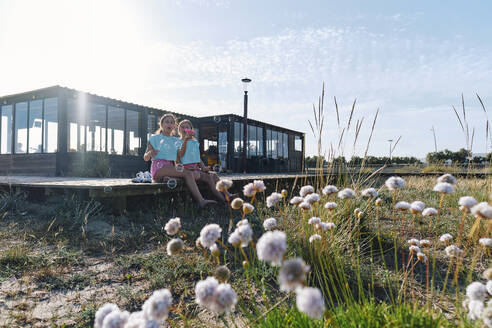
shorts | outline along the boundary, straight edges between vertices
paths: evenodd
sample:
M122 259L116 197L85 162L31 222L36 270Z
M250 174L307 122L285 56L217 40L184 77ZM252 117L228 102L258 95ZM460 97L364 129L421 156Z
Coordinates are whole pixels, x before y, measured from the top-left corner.
M171 161L163 159L154 159L156 160L152 160L151 169L151 175L154 180L155 178L155 176L158 171L158 170L167 165L173 165L174 167L174 161Z
M183 167L189 170L201 170L200 165L199 167L199 163L188 163L190 164L186 164L182 165L185 166Z

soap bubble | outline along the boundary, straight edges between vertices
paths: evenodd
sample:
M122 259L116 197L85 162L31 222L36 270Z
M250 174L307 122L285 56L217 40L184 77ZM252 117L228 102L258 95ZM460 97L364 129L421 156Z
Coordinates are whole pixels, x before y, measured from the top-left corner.
M218 123L221 121L221 117L219 116L214 116L214 120L217 124Z
M222 170L221 169L220 165L216 164L213 166L213 171L217 173L218 173Z
M183 164L179 164L179 163L175 165L175 168L177 172L183 172L184 170L184 166Z
M111 193L112 191L112 187L110 186L105 186L103 190L104 190L105 193Z
M169 189L173 189L176 188L177 184L177 183L176 179L172 178L170 178L167 182L167 186Z

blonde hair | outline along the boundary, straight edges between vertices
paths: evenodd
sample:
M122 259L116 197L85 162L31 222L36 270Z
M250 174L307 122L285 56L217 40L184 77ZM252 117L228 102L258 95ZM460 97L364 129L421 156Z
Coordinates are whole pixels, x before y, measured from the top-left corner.
M181 139L183 136L181 132L181 128L182 124L187 123L191 126L191 130L192 129L194 128L192 122L190 120L186 119L182 120L178 125L178 133Z
M160 118L159 123L159 127L155 132L154 134L160 134L162 131L163 130L162 127L164 119L168 117L172 117L176 125L178 121L174 114L170 113L166 113ZM173 131L174 133L174 130Z

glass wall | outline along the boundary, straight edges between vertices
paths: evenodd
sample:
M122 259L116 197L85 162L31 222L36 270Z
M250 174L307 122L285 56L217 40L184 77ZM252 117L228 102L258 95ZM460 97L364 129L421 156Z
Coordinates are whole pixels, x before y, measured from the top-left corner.
M57 116L58 109L58 98L48 98L44 100L44 107L43 130L44 136L43 141L44 145L43 150L46 153L52 153L57 151L58 143L58 114Z
M264 156L263 145L263 128L261 127L257 127L257 133L256 131L257 141L257 156Z
M86 134L87 138L87 144L86 151L93 151L106 152L106 106L101 104L93 103L89 103L89 108L87 114Z
M276 131L272 131L272 140L271 145L272 157L270 158L277 159L278 157L278 132Z
M12 111L12 105L2 105L1 108L0 136L0 154L10 154L12 149L12 124L13 120Z
M82 96L75 99L67 99L67 125L68 130L67 133L68 139L67 144L69 152L84 151L86 150L86 121L87 103L85 97Z
M250 157L256 156L257 150L256 130L256 126L248 125L248 136L247 134L248 139L247 154L247 158L252 158Z
M29 120L28 125L29 129L28 131L29 139L28 137L29 147L28 153L42 153L42 118L43 100L35 100L29 102Z
M26 153L28 148L27 141L28 143L28 137L27 133L28 131L27 127L28 121L27 123L28 115L28 103L26 102L16 103L14 109L15 113L14 114L14 133L15 131L14 137L15 153Z
M139 112L131 110L126 110L126 141L127 149L126 154L131 155L138 156L138 153L141 146L140 130L139 117Z
M111 154L117 154L122 155L124 146L123 142L124 142L125 116L125 110L121 109L121 108L109 106L108 109L108 152Z
M147 132L148 130L147 136L147 140L151 139L150 138L154 133L157 129L157 117L158 116L149 114L148 116L147 125Z
M299 136L295 136L294 144L295 150L296 151L302 151L302 140Z
M235 122L234 123L234 157L237 158L241 157L242 148L243 140L243 123Z
M288 134L287 133L283 133L283 143L284 157L286 160L289 156L288 138Z
M266 157L268 158L272 158L272 130L268 129L266 131Z
M278 151L277 149L278 158L284 158L283 149L283 133L281 132L277 132L277 139Z

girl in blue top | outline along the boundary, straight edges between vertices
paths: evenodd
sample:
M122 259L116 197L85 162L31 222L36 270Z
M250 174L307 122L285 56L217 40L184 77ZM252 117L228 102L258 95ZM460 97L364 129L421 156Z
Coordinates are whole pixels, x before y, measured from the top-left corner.
M193 173L195 180L199 180L206 183L214 195L221 201L225 201L223 194L216 189L216 184L219 179L218 175L214 172L210 172L208 167L203 164L200 157L199 142L193 137L194 133L193 127L191 121L187 120L183 120L179 123L178 132L181 138L182 144L181 148L178 152L178 156L180 163L184 165L184 169ZM231 200L234 195L229 194Z
M164 177L176 177L185 179L185 183L195 199L199 202L200 207L216 203L216 201L204 199L198 189L193 173L188 170L178 170L175 166L178 151L182 143L179 139L173 136L176 126L176 119L173 114L168 113L162 116L159 123L160 127L156 132L149 140L144 158L145 162L152 159L151 172L154 182L158 182L162 181Z

